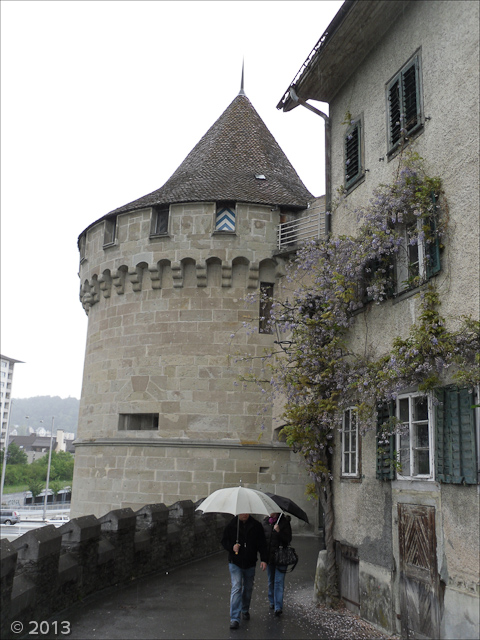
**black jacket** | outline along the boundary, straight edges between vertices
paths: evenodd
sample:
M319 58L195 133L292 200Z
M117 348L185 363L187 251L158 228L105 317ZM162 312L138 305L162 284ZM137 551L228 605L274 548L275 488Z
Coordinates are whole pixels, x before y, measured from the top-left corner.
M264 531L261 523L250 515L246 522L239 521L238 534L238 541L241 546L238 554L234 554L233 547L237 541L237 517L234 517L225 528L222 540L222 545L229 553L229 561L244 569L256 566L258 552L262 562L267 562L267 546Z
M268 563L273 564L275 560L275 552L279 546L286 546L292 541L292 532L290 522L291 518L283 514L278 522L280 530L279 532L274 530L274 525L269 524L269 517L266 517L263 521L263 527L267 541L268 557Z

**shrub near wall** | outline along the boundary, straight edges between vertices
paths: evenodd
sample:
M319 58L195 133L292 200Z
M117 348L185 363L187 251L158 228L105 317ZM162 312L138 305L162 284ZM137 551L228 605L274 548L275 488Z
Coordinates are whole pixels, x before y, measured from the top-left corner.
M231 516L220 514L201 514L195 511L196 504L187 499L168 507L163 504L148 505L135 512L130 508L114 510L98 519L92 515L75 518L58 529L51 525L32 530L11 542L5 539L1 540L1 637L6 640L20 636L11 630L12 622L23 623L24 633L28 633L30 620L47 620L55 613L70 607L89 594L162 570L168 569L222 550L220 540L226 523Z

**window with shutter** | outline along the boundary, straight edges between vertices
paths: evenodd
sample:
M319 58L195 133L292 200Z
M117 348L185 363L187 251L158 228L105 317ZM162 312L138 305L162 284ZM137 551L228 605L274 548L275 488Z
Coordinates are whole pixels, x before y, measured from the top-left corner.
M436 472L435 476L436 480L446 483L461 484L477 484L478 466L478 457L474 405L476 401L474 395L467 389L449 388L437 389L435 393L437 399L436 414Z
M377 407L377 451L376 474L377 479L386 481L394 479L394 466L393 462L395 454L395 436L384 432L386 422L390 423L392 417L395 415L393 402L389 402Z
M407 141L408 137L420 130L423 125L420 53L416 53L400 71L391 79L386 88L388 121L388 154L394 153L401 143Z
M426 242L425 252L426 254L426 277L429 278L436 274L441 270L440 253L440 243L437 234L437 226L435 213L437 209L437 197L432 193L432 198L434 205L434 212L428 222L430 240Z
M363 164L363 143L362 138L363 132L362 121L362 117L360 116L353 120L346 133L344 142L345 146L344 159L345 164L344 168L345 172L345 187L348 189L358 182L365 174Z
M235 232L236 226L236 217L235 202L217 202L216 214L215 229L218 232Z
M434 458L433 453L433 431L432 398L426 395L417 393L399 396L396 402L396 416L399 424L396 436L397 459L399 464L398 478L418 479L427 480L433 479Z

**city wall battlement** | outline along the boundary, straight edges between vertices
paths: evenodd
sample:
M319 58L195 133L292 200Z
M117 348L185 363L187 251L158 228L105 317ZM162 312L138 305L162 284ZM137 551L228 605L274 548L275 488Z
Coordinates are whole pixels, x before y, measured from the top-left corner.
M16 638L11 629L12 621L21 622L26 630L30 620L47 620L55 613L66 609L92 593L162 570L167 570L198 558L204 557L221 550L220 540L225 526L231 516L222 514L201 514L195 511L197 504L185 499L168 507L163 504L147 505L135 512L130 508L114 510L99 518L92 515L78 517L57 528L52 525L37 528L10 542L4 538L1 542L1 638Z

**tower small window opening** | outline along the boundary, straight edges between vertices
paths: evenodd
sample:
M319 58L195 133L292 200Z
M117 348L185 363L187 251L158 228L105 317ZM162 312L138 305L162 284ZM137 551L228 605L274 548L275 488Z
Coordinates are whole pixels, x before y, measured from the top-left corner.
M150 430L158 430L159 424L159 418L158 414L119 414L118 430L139 430L143 431Z
M273 334L273 329L271 321L271 314L273 303L274 284L270 283L261 282L260 285L259 319L259 333Z

